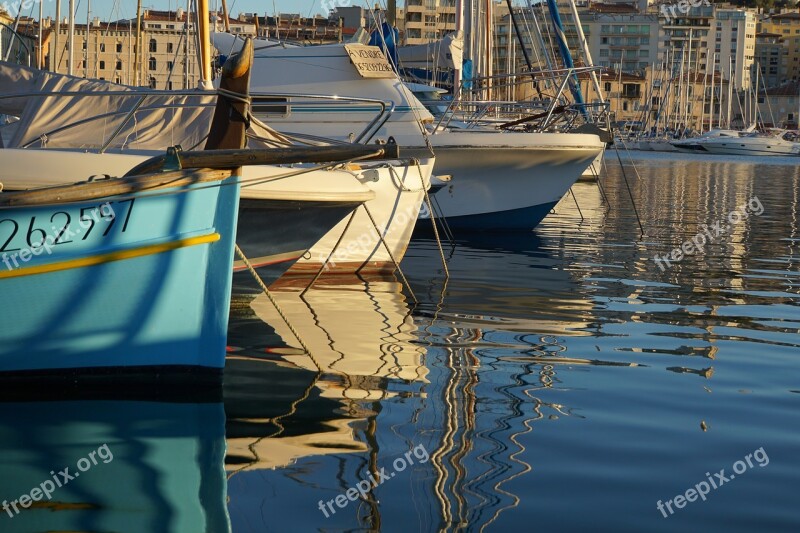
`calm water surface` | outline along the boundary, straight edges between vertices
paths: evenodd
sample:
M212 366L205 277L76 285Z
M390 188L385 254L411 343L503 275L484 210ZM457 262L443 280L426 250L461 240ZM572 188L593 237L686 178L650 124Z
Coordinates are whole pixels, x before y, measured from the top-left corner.
M291 283L275 289L275 299L308 348L308 355L263 294L236 294L230 329L230 352L223 397L191 401L127 399L52 401L8 400L0 404L0 498L12 500L105 443L115 453L54 494L60 505L40 505L13 518L0 515L0 531L294 531L508 531L665 530L797 531L800 526L800 169L794 159L767 163L735 158L680 159L660 154L636 154L635 169L624 152L624 175L612 151L602 186L578 183L569 197L533 233L462 236L445 250L451 277L445 280L438 250L430 239L415 240L402 265L418 302L394 279L324 279L303 297ZM700 251L661 269L655 260L718 222L728 228ZM675 498L723 470L728 481L698 500L677 507ZM764 212L730 224L729 214L756 196ZM624 179L628 179L644 231L642 237ZM361 481L366 496L349 499ZM670 500L673 513L656 507ZM382 483L368 492L371 478Z

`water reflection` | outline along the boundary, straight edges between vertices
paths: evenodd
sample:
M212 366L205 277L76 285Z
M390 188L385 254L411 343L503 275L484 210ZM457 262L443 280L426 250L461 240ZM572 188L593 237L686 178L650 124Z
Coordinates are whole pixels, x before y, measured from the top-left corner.
M58 474L57 479L67 483L53 490L49 501L40 494L33 494L41 499L11 518L6 512L0 518L0 529L4 532L87 531L143 532L222 532L230 530L226 501L226 485L223 464L225 449L224 412L221 400L188 403L185 397L174 401L150 401L146 399L108 399L87 398L77 393L49 396L45 391L28 391L27 396L5 393L0 405L0 498L13 501L41 486L57 472L70 468L65 474L76 477L71 480ZM81 472L94 451L97 464Z
M566 198L533 234L474 235L445 248L452 277L444 280L438 250L430 240L414 241L402 265L420 302L414 306L395 278L344 279L327 275L304 297L293 284L273 287L274 298L309 350L307 354L263 293L237 294L230 323L230 344L223 392L226 421L218 399L190 404L136 400L6 401L0 428L2 497L16 498L53 469L68 465L106 441L115 453L114 462L87 473L64 498L62 511L36 509L0 525L6 531L82 530L105 531L340 531L486 531L540 527L550 530L588 530L607 523L624 530L711 529L752 530L765 525L780 531L797 523L793 489L800 474L797 464L797 356L800 345L800 290L797 253L800 171L794 167L663 160L654 156L625 170L646 232L642 239L621 172L611 165L601 186L582 183ZM697 474L723 467L762 445L770 453L771 464L665 521L654 505L703 479ZM752 195L759 195L765 214L745 221L725 238L663 271L651 259L679 245ZM330 513L319 508L384 470L393 477ZM395 472L395 461L421 445L429 456ZM219 448L223 430L228 441L224 461Z

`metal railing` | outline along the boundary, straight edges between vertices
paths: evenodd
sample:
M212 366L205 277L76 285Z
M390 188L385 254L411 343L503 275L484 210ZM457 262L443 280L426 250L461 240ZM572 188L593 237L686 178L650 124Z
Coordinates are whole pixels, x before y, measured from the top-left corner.
M130 90L126 91L102 90L89 92L73 91L49 91L0 95L0 100L60 97L65 98L93 98L104 97L137 98L129 107L98 114L77 120L41 133L36 133L35 137L20 143L23 148L28 148L36 143L62 132L85 126L97 121L117 117L122 117L120 124L116 126L111 134L99 144L98 153L104 153L125 130L139 112L187 108L214 107L216 102L180 103L159 103L155 105L145 106L146 100L154 98L211 97L223 97L252 101L270 98L287 98L287 102L269 102L270 104L291 107L319 107L321 101L324 106L336 107L368 104L376 106L376 115L353 140L352 144L368 144L394 113L396 107L394 101L330 95L290 93L253 93L246 97L222 91L182 90L171 91L157 90ZM350 144L314 136L294 134L286 137L304 137L321 141L327 141L331 144Z
M462 80L454 98L450 100L445 111L439 114L438 120L434 128L434 133L450 126L457 115L469 128L487 124L487 114L494 113L495 122L512 120L526 114L543 114L543 119L536 124L536 129L543 131L549 127L559 105L563 108L559 113L576 111L585 114L587 120L596 123L608 121L600 117L608 113L608 103L569 103L564 95L570 81L577 82L578 76L600 71L603 67L575 67L542 71L523 71L516 73L473 78ZM465 99L462 95L472 93L483 93L526 85L531 83L557 86L555 93L545 96L540 87L536 88L542 95L538 102L530 102ZM441 106L444 101L438 100L425 103ZM465 89L469 83L471 88Z

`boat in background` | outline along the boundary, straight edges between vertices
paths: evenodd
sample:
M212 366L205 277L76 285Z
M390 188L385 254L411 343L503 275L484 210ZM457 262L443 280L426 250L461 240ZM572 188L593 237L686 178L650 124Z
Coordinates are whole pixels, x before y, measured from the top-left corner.
M335 143L327 153L324 146L295 146L265 125L252 125L248 135L250 147L271 147L289 151L304 148L317 157L289 165L249 166L243 170L243 182L239 236L242 247L268 283L275 280L300 259L301 264L293 272L303 274L319 271L332 251L337 254L328 271L365 269L392 271L408 244L427 185L423 177L430 169L395 158L393 163L369 162L388 153L389 146ZM14 127L12 147L0 150L5 188L17 190L78 181L92 175L123 175L174 140L190 147L202 142L208 134L214 93L143 91L104 82L78 79L0 63L0 78L10 93L0 98L0 107L23 117ZM98 116L96 108L114 110ZM227 61L226 67L235 63L236 55ZM356 159L358 164L335 164ZM358 209L352 220L346 218ZM236 271L245 267L239 262Z
M707 153L719 155L762 156L800 156L800 144L797 132L784 130L776 130L766 133L757 133L741 134L738 138L734 137L722 136L705 139L699 143L700 148Z
M530 230L545 216L602 150L605 144L595 134L535 132L505 132L492 129L443 129L433 127L433 116L398 77L379 48L355 43L324 45L309 47L269 47L269 43L256 40L255 69L251 84L255 115L282 132L296 135L331 137L346 140L364 131L381 138L393 138L404 148L404 154L417 158L424 164L436 155L436 174L452 176L452 183L432 194L452 228L486 230L511 229ZM308 90L318 84L331 94L351 96L361 100L344 105L342 101L310 105ZM231 34L214 34L214 44L224 55L238 50L244 41ZM381 113L381 102L393 102L392 114L377 120L375 115Z

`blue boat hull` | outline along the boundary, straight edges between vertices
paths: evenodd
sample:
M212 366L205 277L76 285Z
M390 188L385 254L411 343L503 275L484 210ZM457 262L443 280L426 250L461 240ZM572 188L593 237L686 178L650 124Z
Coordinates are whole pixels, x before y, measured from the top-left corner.
M529 231L540 223L552 210L558 202L549 202L542 204L505 211L451 217L447 218L448 225L455 230L478 231ZM429 227L430 222L426 221Z
M29 208L3 208L0 212L0 255L0 373L17 373L65 371L168 369L219 373L224 366L239 186L235 178L181 188L79 203ZM31 248L45 236L50 245Z

